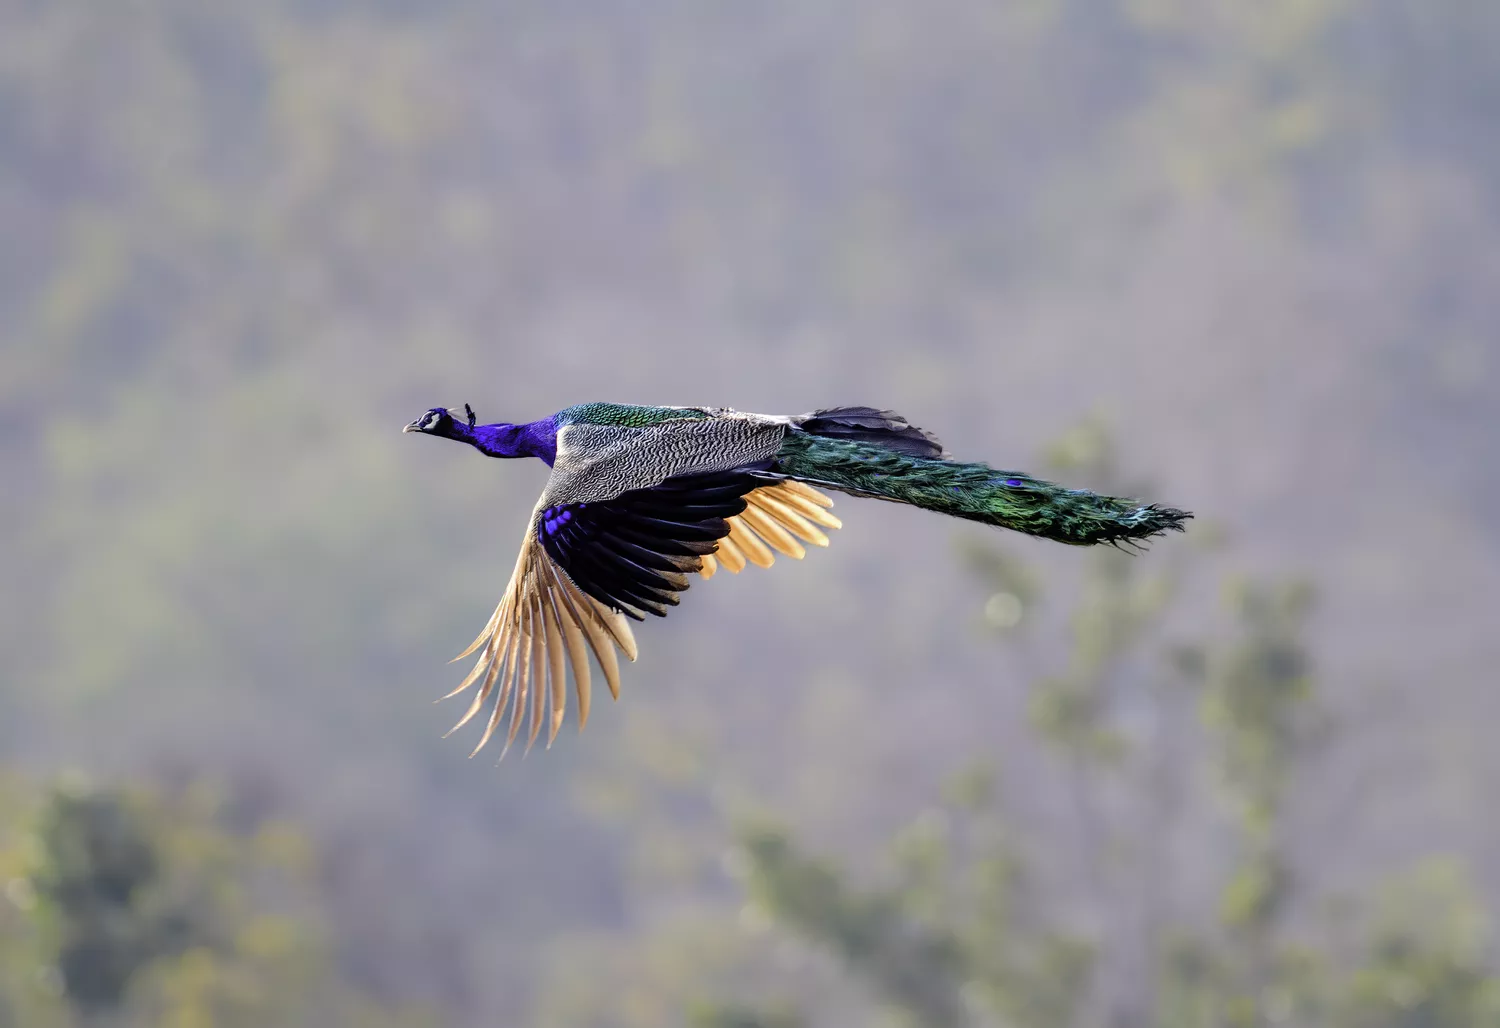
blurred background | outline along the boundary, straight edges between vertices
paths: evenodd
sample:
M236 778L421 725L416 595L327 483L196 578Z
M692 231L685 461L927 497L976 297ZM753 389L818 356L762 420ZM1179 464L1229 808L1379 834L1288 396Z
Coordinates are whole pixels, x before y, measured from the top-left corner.
M1250 1028L1459 1028L1500 1023L1500 966L1489 933L1500 888L1498 621L1500 614L1500 6L1488 0L920 0L645 4L455 0L0 1L0 314L0 1026L498 1025L531 1028ZM503 588L546 469L398 434L424 408L472 402L483 420L524 421L591 399L797 413L836 403L890 406L937 433L956 455L1186 507L1199 519L1143 556L1068 549L888 505L842 499L831 549L699 585L668 621L645 626L622 695L546 752L467 760L475 734L440 740L462 707L432 704L462 673L444 663L477 633Z

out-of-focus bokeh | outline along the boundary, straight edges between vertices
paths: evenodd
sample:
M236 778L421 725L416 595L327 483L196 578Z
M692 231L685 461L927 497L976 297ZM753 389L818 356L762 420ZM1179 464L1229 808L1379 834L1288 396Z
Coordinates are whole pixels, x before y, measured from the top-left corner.
M1488 0L849 0L642 4L457 0L5 0L0 18L0 1026L498 1025L531 1028L836 1028L903 1024L934 1028L1463 1028L1500 1023L1500 974L1489 934L1500 887L1500 681L1500 6ZM466 760L473 736L439 739L462 708L433 704L502 590L545 469L398 432L427 406L472 403L483 420L524 421L595 398L793 413L833 404L888 405L938 434L955 454L1188 507L1199 519L1141 557L1058 547L886 504L845 500L831 549L696 586L667 621L644 626L622 696L544 753Z

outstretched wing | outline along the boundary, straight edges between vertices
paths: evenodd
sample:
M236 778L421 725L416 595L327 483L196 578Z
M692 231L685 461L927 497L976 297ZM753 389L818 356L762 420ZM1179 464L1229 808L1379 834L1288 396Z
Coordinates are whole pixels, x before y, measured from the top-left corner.
M774 550L800 559L804 554L803 541L826 547L828 539L818 526L837 528L840 522L825 510L833 501L807 486L788 480L769 481L743 469L673 477L653 487L628 491L610 500L548 504L545 497L534 513L508 588L482 633L457 660L481 651L475 666L450 697L482 683L466 713L448 734L470 722L494 694L494 706L475 754L492 738L509 708L506 748L516 739L523 718L529 713L528 750L547 723L549 747L565 718L567 668L572 670L581 730L588 718L591 696L590 653L599 664L613 697L620 695L618 650L633 662L638 652L627 618L644 621L643 611L664 617L696 571L710 578L720 564L736 573L749 563L770 567Z

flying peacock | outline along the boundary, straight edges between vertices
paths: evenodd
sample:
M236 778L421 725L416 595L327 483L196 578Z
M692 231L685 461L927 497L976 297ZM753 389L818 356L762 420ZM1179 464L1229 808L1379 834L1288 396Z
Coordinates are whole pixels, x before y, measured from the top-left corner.
M487 625L458 661L479 651L478 662L450 698L481 682L473 703L449 734L470 721L499 690L476 754L494 735L508 705L507 750L529 708L528 750L546 722L549 746L565 717L567 667L572 667L581 730L590 712L590 652L616 699L620 685L617 649L633 662L638 652L629 622L668 613L695 573L709 579L721 567L736 574L748 564L770 567L777 552L800 560L807 544L827 546L827 530L841 527L823 490L888 500L1074 545L1130 545L1167 531L1181 531L1191 514L1173 508L1070 489L1018 472L950 460L938 440L894 412L859 406L824 409L802 416L771 416L710 407L669 407L587 403L529 423L480 425L468 403L462 421L444 408L432 408L403 429L467 443L489 457L538 457L553 469L533 512L510 583Z

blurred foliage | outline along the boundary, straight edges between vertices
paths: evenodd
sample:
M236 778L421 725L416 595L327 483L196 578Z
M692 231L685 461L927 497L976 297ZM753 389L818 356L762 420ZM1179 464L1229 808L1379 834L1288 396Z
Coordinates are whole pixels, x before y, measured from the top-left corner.
M1462 868L1447 860L1434 860L1394 883L1368 916L1368 934L1363 944L1363 963L1350 973L1336 1007L1338 1023L1349 1028L1423 1028L1430 1026L1500 1024L1500 977L1495 974L1487 913L1476 901L1474 885Z
M795 1013L772 1008L764 1010L743 1006L723 1006L704 1004L692 1011L689 1018L689 1028L804 1028L805 1022Z
M1488 611L1482 544L1500 506L1495 343L1500 7L1488 0L1017 0L1000 4L910 0L637 5L324 0L9 1L0 20L0 541L0 735L7 761L41 774L68 763L146 783L173 760L207 775L265 780L265 805L299 824L336 871L317 882L181 798L105 790L64 802L17 783L4 825L57 848L53 866L7 835L0 983L14 1024L46 1028L88 1008L62 997L71 979L135 1017L263 1018L328 1006L332 1024L369 998L438 1006L444 1023L656 1028L693 1016L709 1024L863 1024L864 1003L1039 1024L1154 1008L1188 1026L1319 1002L1326 1018L1486 1017L1488 949L1396 919L1328 969L1282 941L1303 898L1280 832L1303 756L1324 753L1307 667L1286 663L1303 627L1285 586L1258 582L1234 600L1236 642L1165 646L1175 620L1210 606L1187 566L1209 520L1142 559L1088 553L1085 587L1061 603L1077 555L971 545L985 596L968 605L941 554L950 529L864 504L824 561L702 589L643 654L624 702L597 713L583 742L494 775L443 743L442 667L494 603L542 469L476 465L394 434L418 409L472 399L485 418L529 418L586 398L710 403L789 412L828 402L888 402L979 455L1008 462L1107 396L1127 437L1179 491L1237 510L1236 529L1294 568L1318 561L1329 596L1383 591L1424 674L1400 687L1463 722L1461 691L1491 696L1488 651L1447 634ZM768 880L751 908L721 865L729 825L749 810L788 825L756 836L788 881L836 884L831 905L794 911ZM1056 823L957 800L880 845L978 747L1006 763L1008 787L1056 808ZM1098 425L1081 425L1042 462L1077 483L1134 491ZM932 878L944 867L994 915L986 926L954 916ZM990 680L958 626L972 612L1011 663ZM94 848L116 862L114 891L74 893ZM1346 655L1382 659L1363 615L1336 638ZM1192 787L1212 767L1227 806L1208 812ZM1437 703L1424 678L1440 661L1455 684ZM1006 702L1022 677L1034 739ZM890 970L907 957L933 969L930 984ZM890 876L870 886L872 854L890 851ZM1416 786L1401 815L1430 825ZM1484 774L1478 741L1462 772Z
M890 857L898 872L891 886L872 890L851 887L844 870L802 854L784 829L766 827L747 831L742 839L749 898L775 923L835 952L850 972L869 982L891 1011L902 1012L913 1025L954 1026L971 1024L976 1004L1023 1028L1071 1024L1090 970L1092 949L1079 939L1038 930L1028 907L1021 863L984 799L988 792L954 790L953 804L927 811L892 841ZM946 827L951 824L960 831L955 839Z
M0 834L0 871L8 903L0 920L0 944L5 972L0 978L0 1023L35 1028L101 1024L196 1028L295 1024L405 1027L435 1023L429 1015L380 1002L342 979L329 957L308 844L287 824L265 823L243 832L227 828L221 801L202 789L178 795L138 788L96 787L71 779L46 789L12 777L4 782L5 829Z

